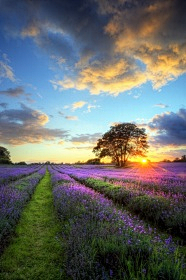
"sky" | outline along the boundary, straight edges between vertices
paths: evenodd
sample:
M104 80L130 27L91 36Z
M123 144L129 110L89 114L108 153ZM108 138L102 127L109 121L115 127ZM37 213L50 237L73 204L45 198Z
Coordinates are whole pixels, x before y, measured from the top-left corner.
M0 146L6 147L10 151L12 162L24 161L28 163L49 161L59 163L71 163L88 160L96 156L91 152L96 145L98 139L114 125L118 123L133 123L140 127L145 128L148 136L149 150L147 156L150 161L172 160L186 154L186 4L185 0L141 0L70 0L66 1L50 0L0 0Z

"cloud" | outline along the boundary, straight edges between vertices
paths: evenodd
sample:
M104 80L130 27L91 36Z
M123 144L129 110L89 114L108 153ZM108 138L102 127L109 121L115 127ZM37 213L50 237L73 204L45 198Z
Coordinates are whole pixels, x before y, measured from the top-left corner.
M74 102L72 105L72 110L75 110L81 108L86 104L88 103L84 101L77 101L79 102Z
M4 103L0 103L0 106L5 109L8 107L8 103L2 102Z
M15 109L5 110L0 112L0 128L1 126L0 135L0 142L4 144L21 145L29 143L41 143L44 141L49 141L57 139L63 139L68 137L68 131L59 129L52 129L45 127L45 126L49 119L47 115L37 110L34 110L22 104L20 109Z
M23 37L35 37L40 34L40 30L37 25L36 25L33 23L30 24L30 25L22 29L21 34Z
M83 107L86 105L87 109L87 110L82 113L90 113L91 111L91 109L99 108L101 106L97 105L92 105L87 103L89 102L83 101L79 101L77 102L72 103L74 104L64 106L63 108L66 109L70 109L70 107L72 111L74 111ZM67 116L61 111L58 112L60 116L64 117L65 119L72 120L78 120L78 117L76 116Z
M62 32L58 31L57 31L51 27L46 26L46 28L44 25L42 32L34 39L36 43L40 48L44 49L47 53L51 54L51 57L56 57L57 64L59 65L63 62L64 64L67 59L68 59L68 63L72 64L73 62L76 58L76 51L73 47L73 45L71 39Z
M60 111L58 112L59 114L60 115L66 119L71 121L75 121L79 119L78 118L77 116L68 116L63 113L63 112Z
M147 2L142 5L138 2L133 1L131 7L127 9L124 9L119 13L116 8L112 13L113 15L105 29L106 32L115 38L115 44L116 48L115 51L122 54L128 48L128 55L133 55L145 68L145 72L148 80L152 82L154 88L157 89L186 72L186 57L185 53L186 47L186 38L180 35L184 30L186 22L184 14L186 11L186 6L184 1L173 1L169 0L163 1L156 0ZM123 19L125 19L124 24L123 23Z
M80 146L82 147L78 146L73 146L75 147L69 147L64 149L71 150L88 150L88 151L93 149L93 146Z
M170 106L160 103L159 104L155 104L154 107L165 108L169 107Z
M97 141L102 135L101 133L95 133L91 134L81 134L71 138L70 141L74 144L90 144L90 143L95 145L95 144Z
M93 0L43 1L6 0L1 2L0 12L3 17L5 24L4 28L10 35L19 36L23 39L29 37L43 50L56 60L56 65L63 65L63 77L51 81L54 87L60 89L74 88L78 90L88 89L93 94L99 94L106 92L112 95L117 95L122 92L130 90L150 81L155 89L159 89L186 72L186 38L185 34L186 18L186 2L182 0L172 1L173 0L135 1ZM9 65L1 62L0 67L1 76L15 79L13 72Z
M86 105L87 109L87 110L83 112L85 113L90 113L91 111L91 109L99 108L101 106L97 105L92 105L87 103L89 102L83 101L78 101L71 104L72 105L67 105L62 108L66 109L70 109L70 107L72 111L74 111L83 107ZM65 117L65 114L63 112L59 111L58 113L62 116ZM95 100L94 102L96 102Z
M167 146L169 145L177 147L181 146L185 146L185 150L186 148L186 109L182 108L176 113L172 112L168 112L158 115L155 116L148 124L148 126L151 132L155 134L155 135L151 137L151 142L155 145L163 145Z
M15 98L22 96L26 98L27 102L32 103L36 102L34 100L30 98L31 94L26 93L23 87L21 86L14 88L8 88L10 89L0 91L0 95L4 95Z
M13 82L15 82L16 81L14 73L12 67L10 66L5 62L1 60L0 61L0 81L4 79L8 79Z
M65 116L65 119L69 120L74 121L78 120L78 117L76 116Z
M135 87L139 87L142 84L147 81L146 77L134 63L131 59L127 59L131 61L129 61L122 59L112 59L112 61L106 62L97 61L89 64L89 66L80 70L77 77L75 78L66 77L62 80L55 81L55 85L57 85L59 89L64 89L75 88L78 90L84 90L88 88L92 94L98 95L103 92L107 92L113 95L117 95L121 92L125 91L130 90Z
M64 113L60 111L58 113L62 116L64 116Z
M2 53L0 60L0 82L1 82L5 79L7 79L11 81L11 82L15 82L16 80L14 72L11 66L10 65L10 61L7 54L6 53ZM1 55L1 50L0 53Z
M66 61L64 58L56 56L57 55L52 55L51 58L56 61L59 66L62 66Z
M0 96L1 94L13 97L17 97L21 95L25 94L23 87L19 86L21 87L11 88L10 88L6 90L0 91Z
M85 112L90 113L92 109L100 108L100 106L98 105L93 105L89 104L87 107L87 111Z

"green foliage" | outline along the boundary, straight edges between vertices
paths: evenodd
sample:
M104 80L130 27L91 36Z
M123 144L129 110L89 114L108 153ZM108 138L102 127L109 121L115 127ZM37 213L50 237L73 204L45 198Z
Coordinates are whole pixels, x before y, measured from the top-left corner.
M20 162L14 164L18 165L27 165L27 163L23 161Z
M97 165L100 164L100 159L98 158L93 158L95 159L90 159L85 163L88 164L93 164Z
M88 186L99 192L104 194L109 198L118 203L122 205L128 205L130 201L131 197L131 192L120 187L121 186L116 186L110 183L102 181L103 180L97 180L92 178L88 178L85 182L87 186Z
M12 163L10 157L10 152L4 147L0 146L0 164L10 164Z
M139 214L140 217L150 221L157 226L163 226L164 224L164 222L162 218L162 212L165 211L169 211L170 209L170 202L165 199L166 198L160 197L152 197L146 195L140 196L133 198L128 207L130 209L134 212L134 213Z

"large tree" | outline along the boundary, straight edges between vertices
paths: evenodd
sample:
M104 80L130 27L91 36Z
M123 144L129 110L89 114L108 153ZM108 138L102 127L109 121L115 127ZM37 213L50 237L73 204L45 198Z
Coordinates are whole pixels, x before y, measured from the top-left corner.
M121 167L125 166L130 156L144 156L147 151L148 147L147 140L147 136L144 128L138 128L135 124L129 123L121 123L123 124L118 124L114 126L111 126L109 131L104 134L101 139L98 139L97 146L93 150L93 151L97 157L102 158L107 157L105 156L111 157L114 162L115 162L117 166Z
M12 163L10 157L10 152L4 147L0 146L0 164L10 164Z

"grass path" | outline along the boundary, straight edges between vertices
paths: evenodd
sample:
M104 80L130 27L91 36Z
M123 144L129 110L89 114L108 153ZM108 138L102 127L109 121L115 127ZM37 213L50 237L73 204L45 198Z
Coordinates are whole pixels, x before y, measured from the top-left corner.
M63 256L61 246L58 237L58 233L60 230L60 225L55 215L53 205L53 199L50 180L50 175L48 171L38 185L32 199L26 207L16 229L16 234L11 243L5 251L0 260L0 280L42 280L54 280L63 279L61 273L61 265Z

